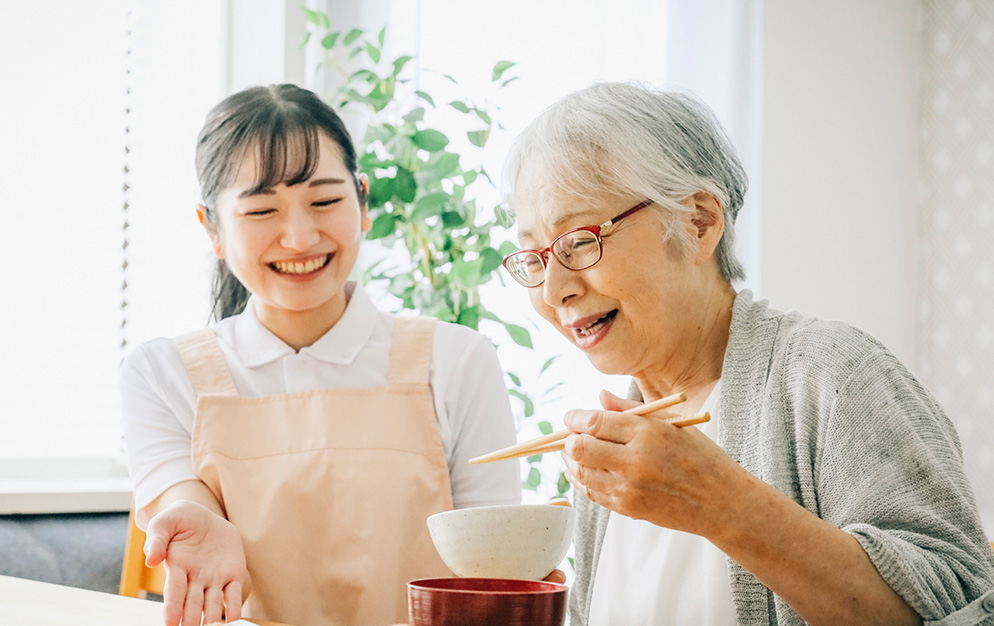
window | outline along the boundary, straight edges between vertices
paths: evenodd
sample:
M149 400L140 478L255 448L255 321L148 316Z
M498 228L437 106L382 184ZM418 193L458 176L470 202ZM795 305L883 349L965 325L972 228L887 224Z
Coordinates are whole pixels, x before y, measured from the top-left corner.
M208 248L193 213L198 197L192 161L196 133L207 110L218 100L221 86L221 2L105 0L84 3L56 0L48 3L6 2L0 8L0 36L6 52L0 60L0 81L6 86L0 119L0 178L7 198L0 261L6 269L0 353L0 459L110 457L119 452L118 366L128 346L158 335L187 330L207 322Z

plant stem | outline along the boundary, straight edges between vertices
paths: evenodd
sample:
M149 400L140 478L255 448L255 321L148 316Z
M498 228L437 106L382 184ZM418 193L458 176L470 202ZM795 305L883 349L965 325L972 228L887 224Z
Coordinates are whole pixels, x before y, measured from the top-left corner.
M437 280L434 271L434 265L433 258L427 237L423 233L423 227L419 224L412 224L412 230L417 246L421 250L422 262L422 272L431 285L434 290L437 286Z

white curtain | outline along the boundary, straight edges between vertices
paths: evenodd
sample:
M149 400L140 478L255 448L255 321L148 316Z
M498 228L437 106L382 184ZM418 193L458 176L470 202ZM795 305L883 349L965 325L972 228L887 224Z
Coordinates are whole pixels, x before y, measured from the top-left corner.
M86 449L114 450L117 366L120 360L120 304L125 108L127 3L115 0L81 3L62 0L42 5L29 2L0 3L0 39L5 53L0 57L0 138L0 187L5 191L0 264L4 269L0 333L0 457L43 455L56 448L70 455Z
M987 534L994 539L994 390L994 263L994 89L994 4L986 0L925 0L923 88L921 98L921 154L923 179L921 202L921 287L918 330L919 372L955 424L962 441L966 467L977 496Z
M0 106L0 183L5 195L0 264L6 268L0 322L0 459L114 457L120 448L118 367L128 347L156 336L168 336L206 324L209 252L193 211L198 198L192 162L196 133L220 90L221 1L182 0L166 3L149 0L55 0L43 4L13 0L0 3L0 36L5 53L0 59L0 83L5 91Z

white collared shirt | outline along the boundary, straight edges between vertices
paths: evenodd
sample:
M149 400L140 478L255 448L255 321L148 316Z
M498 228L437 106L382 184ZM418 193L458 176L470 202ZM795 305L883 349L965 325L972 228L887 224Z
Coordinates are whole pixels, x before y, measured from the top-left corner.
M489 339L467 327L439 322L435 330L430 370L430 381L441 439L448 465L455 508L520 502L520 483L518 463L468 464L468 459L514 443L516 436L503 372ZM251 298L244 313L219 321L214 329L240 396L264 396L326 388L366 388L386 385L394 317L378 310L360 285L350 282L345 290L351 296L343 316L321 339L297 352L265 328L256 316ZM155 339L135 349L123 363L121 373L122 419L128 465L135 491L135 508L139 511L167 488L182 481L197 479L192 467L191 443L196 397L179 353L172 339Z
M595 574L594 587L591 597L589 625L594 626L679 626L690 624L697 626L734 626L737 622L728 576L726 555L703 537L658 526L643 520L635 520L611 511ZM711 421L696 427L713 440L717 442L720 420L717 403L721 383L720 379L701 409L711 414Z

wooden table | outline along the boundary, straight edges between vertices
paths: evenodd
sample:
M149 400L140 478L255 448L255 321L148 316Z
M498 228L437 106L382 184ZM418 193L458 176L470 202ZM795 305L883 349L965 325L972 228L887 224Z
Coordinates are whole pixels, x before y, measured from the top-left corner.
M162 603L0 575L0 626L163 626ZM281 626L275 623L251 620L260 626Z

